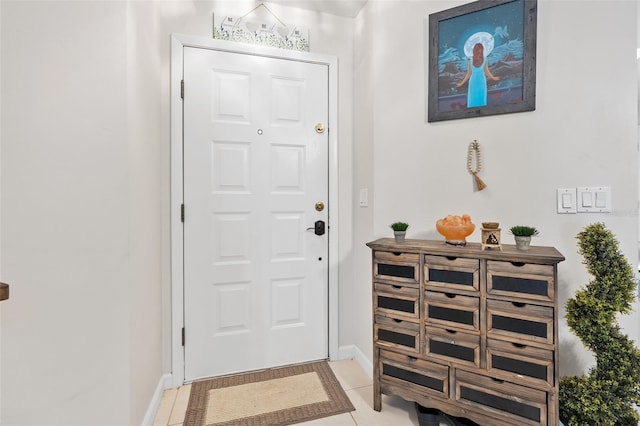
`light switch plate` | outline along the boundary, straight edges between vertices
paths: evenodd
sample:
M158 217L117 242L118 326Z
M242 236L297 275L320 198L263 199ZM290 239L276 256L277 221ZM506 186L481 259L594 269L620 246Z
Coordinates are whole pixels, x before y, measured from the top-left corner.
M362 207L368 207L368 189L366 188L362 188L359 192L359 206Z
M577 212L581 213L583 212L590 213L605 213L612 212L611 187L597 186L595 187L579 187L576 189L577 197Z
M577 207L576 188L561 188L557 190L557 213L562 214L573 214L577 213Z

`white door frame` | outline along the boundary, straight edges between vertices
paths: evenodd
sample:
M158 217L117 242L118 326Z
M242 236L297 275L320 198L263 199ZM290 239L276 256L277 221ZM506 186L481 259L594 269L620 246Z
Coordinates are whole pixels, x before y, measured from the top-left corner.
M327 65L329 72L329 135L329 181L328 226L329 259L328 296L328 342L330 359L337 359L339 339L338 331L338 196L337 91L337 58L332 56L286 50L184 35L171 35L171 44L170 120L171 128L170 140L171 148L171 319L172 387L181 386L184 382L184 348L182 344L182 328L184 324L184 271L183 256L184 252L183 225L181 218L181 205L183 201L183 108L181 96L181 83L183 76L183 52L185 47L203 48L238 53L309 62Z

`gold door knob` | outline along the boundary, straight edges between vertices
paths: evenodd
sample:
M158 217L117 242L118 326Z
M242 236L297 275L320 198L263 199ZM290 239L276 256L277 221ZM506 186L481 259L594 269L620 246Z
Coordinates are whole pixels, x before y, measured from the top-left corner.
M323 202L316 202L315 207L316 211L320 212L324 210L325 206Z
M325 129L324 125L321 123L317 123L315 127L315 131L320 134L323 133L324 133Z

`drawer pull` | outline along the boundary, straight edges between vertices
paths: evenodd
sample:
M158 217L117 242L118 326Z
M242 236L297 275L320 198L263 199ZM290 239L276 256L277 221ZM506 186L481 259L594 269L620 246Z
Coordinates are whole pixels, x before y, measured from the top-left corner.
M449 329L446 329L446 331L450 334L456 334L457 332L457 331Z
M392 320L397 323L401 323L404 321L399 319L394 318Z
M402 255L402 252L392 252L393 255L398 256Z
M518 302L511 302L513 306L520 308L522 308L526 306L527 305L526 303Z
M402 286L396 285L392 285L393 288L398 289L402 289Z
M445 295L447 298L451 298L452 299L456 297L456 294L450 293L445 293Z
M522 349L527 347L527 345L512 342L512 345L517 348Z
M521 262L510 262L513 266L517 267L521 267L525 265L525 263Z
M417 361L417 358L412 356L407 355L407 360L413 362Z
M446 256L447 259L451 261L454 261L458 258L454 256Z
M504 380L499 379L492 377L490 378L495 382L500 383L504 383Z

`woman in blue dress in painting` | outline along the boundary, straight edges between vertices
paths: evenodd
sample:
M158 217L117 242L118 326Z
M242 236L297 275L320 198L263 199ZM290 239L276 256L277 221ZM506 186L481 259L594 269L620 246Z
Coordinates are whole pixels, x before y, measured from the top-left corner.
M487 106L487 78L496 81L500 79L492 74L489 70L487 56L493 48L493 37L487 33L476 33L468 39L465 45L465 52L469 58L468 65L466 74L461 82L455 86L460 87L468 81L467 106L469 108ZM469 52L468 46L473 42L472 52ZM485 44L487 44L488 49L485 49Z

